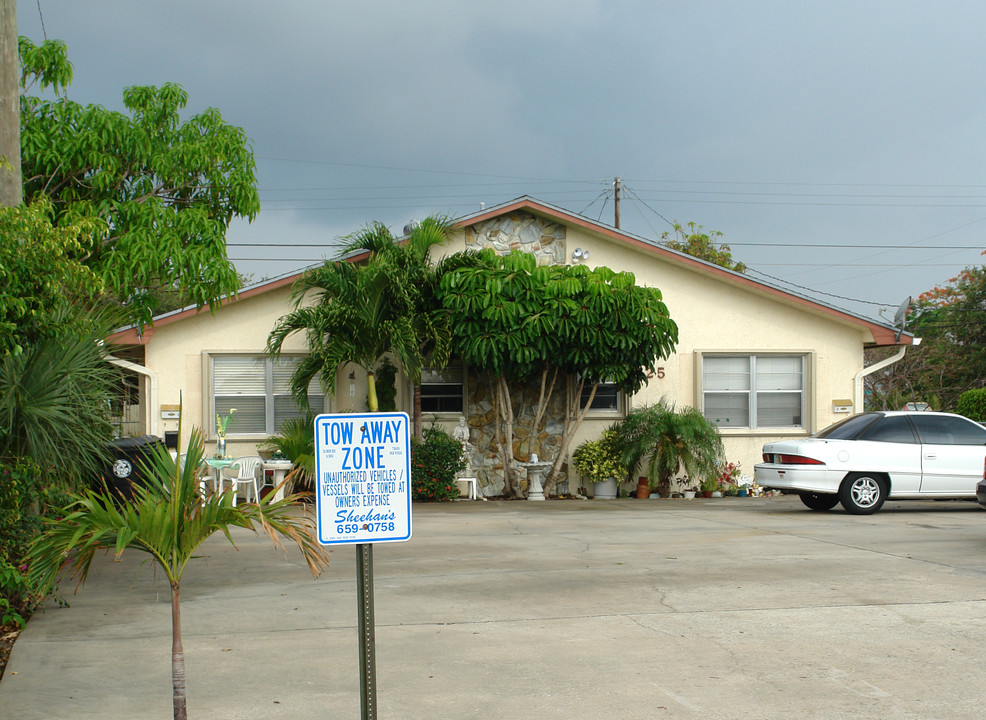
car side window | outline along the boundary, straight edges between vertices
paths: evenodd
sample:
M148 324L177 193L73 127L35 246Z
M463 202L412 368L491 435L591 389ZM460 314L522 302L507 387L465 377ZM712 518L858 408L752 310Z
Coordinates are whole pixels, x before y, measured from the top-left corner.
M906 417L900 416L885 416L873 424L860 434L857 439L867 441L916 444L918 441Z
M913 415L912 419L924 444L954 445L986 445L986 428L966 419L958 417L926 415Z

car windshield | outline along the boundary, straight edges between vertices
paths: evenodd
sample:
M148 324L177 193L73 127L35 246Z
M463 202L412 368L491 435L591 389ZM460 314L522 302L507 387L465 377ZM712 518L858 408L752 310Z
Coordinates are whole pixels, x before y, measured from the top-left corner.
M811 436L817 438L840 439L853 439L860 433L882 416L879 414L871 413L852 416L827 427L820 431Z

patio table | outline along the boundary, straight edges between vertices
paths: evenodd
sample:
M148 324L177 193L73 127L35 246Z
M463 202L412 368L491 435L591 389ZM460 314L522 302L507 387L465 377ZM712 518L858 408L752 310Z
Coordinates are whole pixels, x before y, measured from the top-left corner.
M204 498L206 490L206 481L207 477L212 477L215 482L214 486L217 492L221 490L221 477L222 469L233 465L236 460L225 458L207 458L203 461L209 466L209 473L203 476L200 482L200 487Z

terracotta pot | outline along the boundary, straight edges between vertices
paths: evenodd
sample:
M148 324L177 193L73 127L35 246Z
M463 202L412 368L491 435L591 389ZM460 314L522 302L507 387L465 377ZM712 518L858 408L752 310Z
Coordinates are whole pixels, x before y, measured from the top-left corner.
M712 496L712 491L703 491L703 496L706 498L711 498Z
M636 490L636 497L639 499L645 499L650 497L651 491L649 487L646 483L642 483L637 485Z

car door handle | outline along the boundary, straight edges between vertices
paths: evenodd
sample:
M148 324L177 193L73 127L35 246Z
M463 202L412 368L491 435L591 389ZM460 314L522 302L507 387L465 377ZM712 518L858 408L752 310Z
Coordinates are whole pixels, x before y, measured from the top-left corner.
M937 455L933 453L926 453L924 457L927 459L933 460L937 458Z

